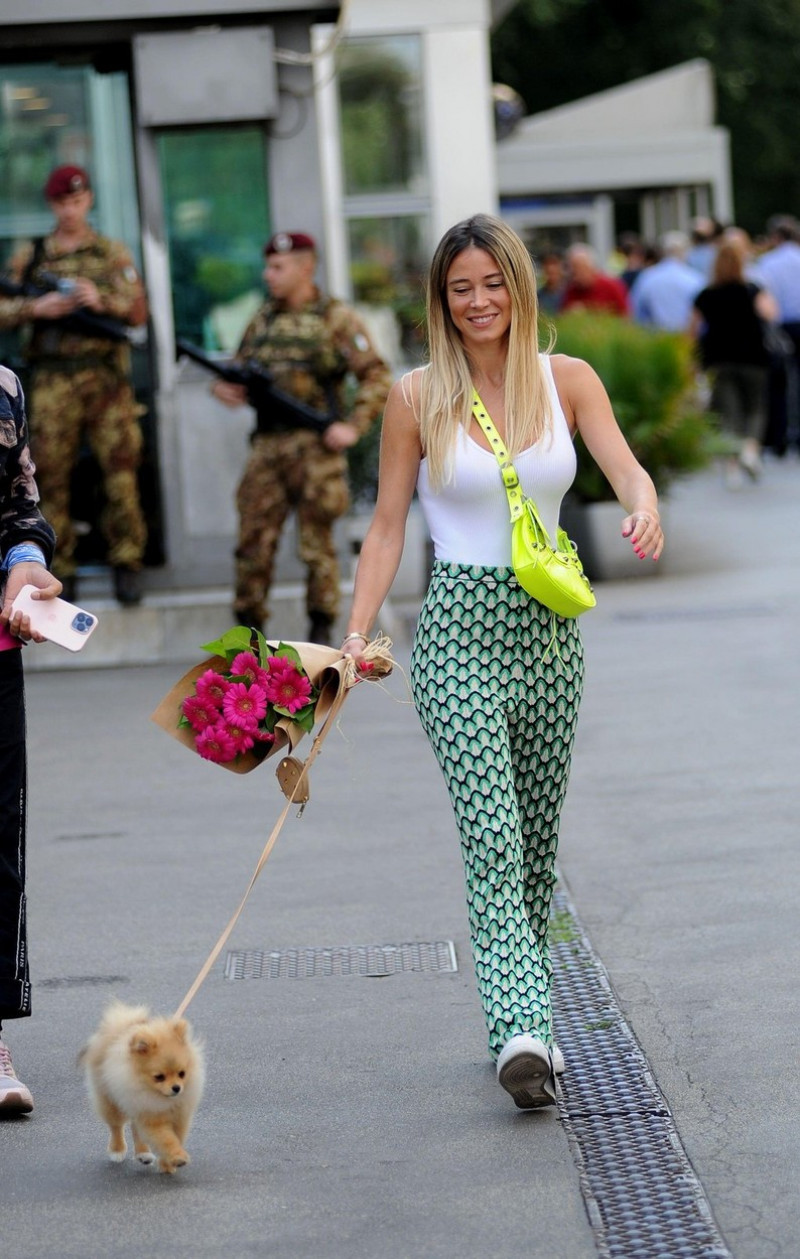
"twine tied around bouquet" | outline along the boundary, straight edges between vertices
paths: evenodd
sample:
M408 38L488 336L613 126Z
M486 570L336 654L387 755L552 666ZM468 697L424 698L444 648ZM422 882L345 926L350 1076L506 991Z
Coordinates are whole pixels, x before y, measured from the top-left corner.
M319 733L314 737L310 751L304 762L294 756L284 757L276 770L276 776L286 799L286 803L268 838L240 902L175 1013L176 1018L182 1017L208 975L236 925L252 890L273 849L291 808L296 802L301 804L300 813L309 797L309 770L316 758L342 707L348 691L361 681L380 681L391 673L396 664L391 655L392 642L385 634L379 634L365 648L362 654L363 659L369 667L365 670L357 665L352 657L344 655L335 667L340 679L338 687Z

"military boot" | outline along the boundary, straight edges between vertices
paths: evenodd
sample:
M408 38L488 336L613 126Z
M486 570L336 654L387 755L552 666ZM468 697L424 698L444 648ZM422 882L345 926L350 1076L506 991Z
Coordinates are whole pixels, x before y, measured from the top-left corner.
M333 628L333 618L319 613L311 613L308 634L308 641L315 644L326 645L330 647Z
M139 571L125 566L115 566L113 570L114 593L117 600L122 606L135 606L139 604L142 598L141 575Z

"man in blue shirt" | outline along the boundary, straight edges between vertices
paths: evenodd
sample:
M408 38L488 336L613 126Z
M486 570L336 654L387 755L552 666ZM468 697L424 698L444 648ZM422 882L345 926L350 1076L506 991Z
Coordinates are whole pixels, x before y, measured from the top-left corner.
M684 232L669 231L660 240L661 260L640 272L631 289L632 314L635 320L644 325L663 330L684 332L688 330L694 298L705 285L699 272L686 264L685 259L689 242Z
M772 294L778 305L778 321L794 345L794 355L783 362L774 364L770 384L770 416L766 444L782 455L790 444L800 445L800 242L800 225L796 219L784 215L771 218L766 225L771 247L756 263L754 278Z

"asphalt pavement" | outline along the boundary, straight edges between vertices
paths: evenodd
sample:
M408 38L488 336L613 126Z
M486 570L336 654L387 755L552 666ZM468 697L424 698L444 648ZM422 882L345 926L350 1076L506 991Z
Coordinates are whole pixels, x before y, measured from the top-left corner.
M34 1017L4 1028L19 1072L35 1093L34 1115L0 1125L2 1250L15 1259L258 1255L284 1259L591 1259L598 1251L570 1144L557 1111L521 1114L494 1081L469 955L460 860L447 796L398 671L386 687L357 687L312 771L312 799L300 820L292 815L222 956L187 1012L206 1045L209 1084L188 1143L192 1164L171 1179L137 1164L106 1161L104 1129L89 1109L74 1058L111 995L167 1013L177 1006L239 899L283 801L269 763L244 777L201 762L147 720L178 670L162 666L29 674L28 681L30 779L29 888ZM798 613L800 609L800 462L770 462L762 482L731 494L713 472L675 488L667 507L669 548L657 577L600 585L597 609L583 619L589 671L558 858L563 881L666 1102L725 1242L735 1259L790 1259L798 1254L798 1009ZM458 969L288 978L228 978L224 962L232 949L281 959L321 950L453 941ZM409 643L397 640L396 655L405 664ZM395 608L397 626L414 612Z

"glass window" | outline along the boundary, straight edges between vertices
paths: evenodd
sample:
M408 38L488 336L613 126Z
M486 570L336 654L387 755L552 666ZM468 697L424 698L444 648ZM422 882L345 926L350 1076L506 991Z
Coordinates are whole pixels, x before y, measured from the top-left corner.
M159 136L159 154L165 198L176 335L211 349L234 350L249 319L263 300L263 249L269 230L264 131L257 127L166 131Z
M425 312L424 279L427 262L426 240L427 234L427 220L423 216L397 216L352 218L348 223L349 246L354 297L358 302L390 308L394 312L403 351L408 358L415 360L419 357L424 337L422 326Z
M422 350L424 306L422 279L427 263L430 216L429 188L423 138L422 49L420 36L398 35L344 40L338 55L339 109L343 175L343 209L346 222L353 296L357 302L380 309L376 316L384 322L391 317L396 353L388 355L395 366L418 359Z
M421 192L426 184L423 157L421 110L421 49L419 36L393 36L384 38L346 40L340 47L338 68L345 194L349 195L398 190Z
M3 178L0 182L0 231L5 242L30 235L32 226L41 233L50 229L51 217L42 196L42 188L51 169L59 164L72 163L90 167L92 163L88 91L89 70L64 68L42 64L33 66L0 69L0 150L3 160Z

